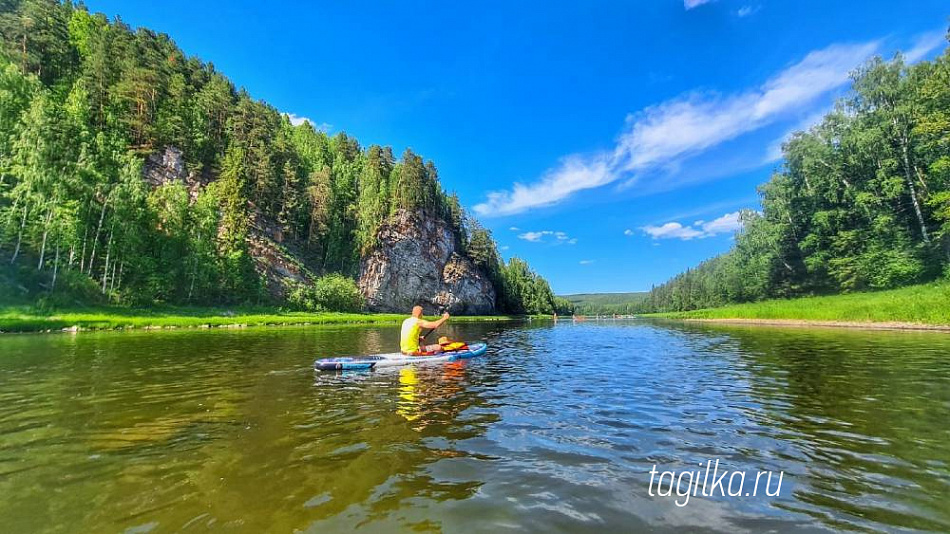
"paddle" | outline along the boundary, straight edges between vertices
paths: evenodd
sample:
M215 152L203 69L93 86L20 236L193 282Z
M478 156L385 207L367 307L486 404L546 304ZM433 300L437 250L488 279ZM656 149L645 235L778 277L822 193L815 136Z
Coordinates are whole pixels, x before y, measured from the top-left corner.
M420 337L419 344L419 349L424 352L425 346L425 341L431 333L432 334L437 328L432 328L426 333ZM447 310L446 306L441 306L439 310L438 315L443 315Z

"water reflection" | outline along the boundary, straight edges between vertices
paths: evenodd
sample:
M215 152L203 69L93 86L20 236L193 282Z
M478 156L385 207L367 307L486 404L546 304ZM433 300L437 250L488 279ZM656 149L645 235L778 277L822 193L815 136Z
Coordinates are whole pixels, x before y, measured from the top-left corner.
M420 432L428 426L442 422L454 420L457 415L468 406L454 397L463 392L465 385L465 369L468 362L463 360L438 365L421 367L411 366L397 369L399 380L399 400L396 412L414 424L413 428Z
M950 402L950 367L945 363L947 340L929 333L859 332L823 330L800 331L705 327L697 331L703 335L725 332L736 345L732 350L743 356L742 364L750 376L748 393L761 406L754 415L766 435L795 447L775 450L775 458L795 468L798 485L795 502L784 504L785 508L813 516L837 528L862 528L868 517L887 525L926 530L946 530L950 525L946 505L934 496L950 496L950 435L947 425Z
M931 334L766 329L669 323L537 321L520 325L453 325L449 337L489 340L490 354L474 360L365 373L313 373L310 363L317 357L388 351L398 342L398 329L387 327L285 328L231 331L0 337L0 515L8 532L192 531L223 528L240 531L461 531L520 530L549 532L676 531L950 530L945 500L950 494L950 362L950 337ZM731 469L785 471L783 490L779 498L694 498L683 508L646 494L651 466L685 470L716 457Z

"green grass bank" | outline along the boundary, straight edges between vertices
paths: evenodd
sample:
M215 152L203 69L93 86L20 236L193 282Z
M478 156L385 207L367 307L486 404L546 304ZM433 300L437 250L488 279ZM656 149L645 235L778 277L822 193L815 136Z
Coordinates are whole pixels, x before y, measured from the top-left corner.
M141 309L116 307L93 307L44 311L28 305L0 306L0 333L60 331L58 330L95 330L197 328L298 325L364 324L399 324L408 314L385 314L321 312L317 313L284 311L276 308L212 308L166 307ZM519 317L499 315L495 316L452 316L452 322L491 321L502 321L519 319Z
M781 300L772 300L691 311L653 314L648 316L682 319L728 320L732 319L798 321L833 323L904 323L912 325L950 326L950 282L945 281L878 292L857 293Z

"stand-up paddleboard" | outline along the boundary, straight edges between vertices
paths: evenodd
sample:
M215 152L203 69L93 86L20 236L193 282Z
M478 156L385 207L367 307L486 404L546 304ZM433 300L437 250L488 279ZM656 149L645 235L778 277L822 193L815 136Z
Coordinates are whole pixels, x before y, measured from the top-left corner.
M390 367L433 362L445 362L476 357L485 353L487 349L486 343L472 343L464 350L445 352L432 355L411 356L400 353L394 353L363 356L325 358L316 360L314 366L316 370L325 371L366 370L385 367Z

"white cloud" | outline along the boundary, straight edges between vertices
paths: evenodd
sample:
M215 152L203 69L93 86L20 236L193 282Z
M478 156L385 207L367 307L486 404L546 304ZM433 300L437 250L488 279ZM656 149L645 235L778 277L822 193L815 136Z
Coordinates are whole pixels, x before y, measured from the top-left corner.
M563 231L542 230L540 231L530 231L522 233L517 236L520 239L531 242L541 242L545 240L544 238L549 237L553 238L551 241L558 244L576 244L577 239L571 237Z
M579 263L581 265L589 265L595 263L595 260L580 260Z
M815 98L845 84L848 80L849 72L877 49L877 42L857 45L833 45L822 50L811 52L801 61L783 71L758 88L728 96L706 93L696 93L649 108L628 120L630 127L621 137L615 152L615 159L623 161L622 170L635 172L671 162L678 158L694 154L764 126L812 102Z
M500 252L501 251L505 251L509 249L510 247L506 245L504 246L499 247Z
M519 239L525 240L531 242L539 242L546 233L542 231L540 232L526 232L518 236Z
M699 206L684 211L680 211L673 214L662 217L660 219L673 220L683 220L693 218L703 217L702 221L705 222L705 218L715 213L728 212L741 206L746 206L758 202L759 198L757 194L753 194L745 197L722 201Z
M936 30L936 31L925 33L920 35L915 39L914 44L908 51L904 53L904 58L906 63L915 63L925 58L932 51L946 44L946 34L945 30Z
M292 113L285 113L290 122L293 126L299 126L306 122L311 124L315 130L324 132L325 133L329 132L333 127L332 125L324 122L318 124L309 118L304 116L299 116Z
M295 126L298 126L306 122L314 123L311 119L291 113L286 113L287 116L291 124Z
M823 107L807 116L787 131L780 137L771 142L767 148L763 163L772 163L779 160L783 157L782 150L782 145L790 139L793 134L799 131L807 131L813 126L821 122L825 116L832 111L832 107ZM931 52L945 43L945 34L942 30L920 34L914 41L914 46L903 55L906 63L914 63L923 59Z
M741 229L740 211L724 214L724 215L711 221L696 221L690 226L685 226L678 222L668 222L659 226L649 225L641 228L645 233L655 239L677 239L686 240L707 238L722 234L733 233Z
M624 231L624 235L629 236L635 235L634 234L635 232L631 229L627 229Z
M713 2L714 0L684 0L684 8L687 10L693 9L701 5Z
M553 233L557 240L561 242L565 242L571 244L575 244L577 240L576 238L572 238L565 233L566 232L557 231Z
M515 226L512 226L508 229L511 231L518 231L521 229Z
M710 236L727 233L733 233L739 230L742 225L740 216L742 216L740 211L725 214L718 218L708 222L704 222L700 225L706 235Z
M522 212L528 209L553 204L578 191L597 187L612 182L615 178L610 171L606 157L585 158L574 154L562 160L557 168L550 170L536 183L529 185L515 183L511 191L497 191L488 193L486 202L474 205L474 209L479 215L490 216L508 215Z
M742 6L737 12L738 17L743 18L753 14L759 10L761 6Z
M613 149L590 155L571 155L562 159L558 166L548 171L536 182L529 184L515 183L510 191L494 191L487 194L486 201L473 207L482 216L508 215L554 204L578 192L602 186L623 178L631 178L652 170L677 167L683 160L737 137L763 127L811 105L814 100L845 84L850 71L878 49L877 41L859 44L837 44L809 53L805 58L774 76L758 87L729 95L707 92L695 92L660 103L628 116L625 128Z
M655 226L649 225L642 228L643 231L655 239L663 239L674 238L688 240L704 236L703 232L691 227L685 227L681 224L677 222L669 222L659 226Z
M780 137L771 142L766 149L766 153L763 159L763 163L770 163L775 162L783 158L783 149L782 145L787 141L796 130L793 129L787 132Z

